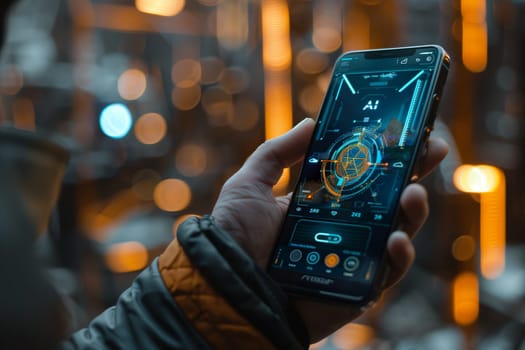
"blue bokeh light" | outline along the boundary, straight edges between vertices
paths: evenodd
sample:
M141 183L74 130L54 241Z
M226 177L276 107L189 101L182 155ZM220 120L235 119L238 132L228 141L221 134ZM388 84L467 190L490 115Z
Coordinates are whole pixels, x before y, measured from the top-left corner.
M99 122L100 127L103 133L109 137L118 139L123 137L127 135L131 128L133 122L130 110L129 111L128 107L121 103L115 103L107 106L103 109L100 115Z

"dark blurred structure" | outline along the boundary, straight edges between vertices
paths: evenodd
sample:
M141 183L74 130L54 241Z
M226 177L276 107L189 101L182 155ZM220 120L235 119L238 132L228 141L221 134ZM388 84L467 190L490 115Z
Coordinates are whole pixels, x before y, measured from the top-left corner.
M46 271L37 257L33 248L38 237L46 232L50 215L58 196L60 186L68 158L68 152L58 144L50 140L43 135L8 127L0 127L0 161L2 168L0 175L0 205L2 209L0 215L0 269L3 287L0 293L0 347L7 349L15 348L26 349L32 348L47 349L55 349L66 333L69 321L61 297L46 277Z
M136 1L128 0L22 0L14 10L0 69L0 120L25 129L38 129L61 136L73 153L44 249L54 273L69 281L63 293L71 295L80 325L111 302L133 277L172 239L174 227L188 214L208 214L224 180L238 168L249 153L266 138L278 134L307 115L316 116L335 59L344 50L436 43L450 51L453 61L435 132L448 139L453 149L438 171L424 181L431 195L432 215L417 239L418 262L405 281L385 298L389 301L359 321L363 324L349 326L315 347L323 349L385 348L394 349L520 349L523 345L525 273L522 234L525 206L523 116L523 70L521 66L525 4L521 1L501 0L314 0L308 1L260 0ZM462 193L455 188L452 177L458 165L465 164L489 164L505 172L507 189L506 212L506 268L496 280L483 277L480 271L480 195ZM467 297L467 311L457 311L455 281L464 273L473 273L476 293ZM290 189L296 169L292 169L292 181L285 178L278 191Z

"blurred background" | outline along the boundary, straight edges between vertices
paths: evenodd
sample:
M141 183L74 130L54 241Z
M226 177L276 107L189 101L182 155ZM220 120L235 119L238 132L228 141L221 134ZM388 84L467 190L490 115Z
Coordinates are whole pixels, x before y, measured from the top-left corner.
M76 329L114 302L141 269L154 259L172 239L177 225L189 215L209 213L223 183L261 142L284 132L306 116L316 117L336 57L348 50L435 43L444 46L452 57L452 64L434 133L448 140L452 150L436 172L423 181L430 193L431 216L415 241L418 259L406 279L385 296L377 308L311 348L317 349L525 349L525 248L522 233L525 217L524 149L523 58L525 44L525 1L519 0L130 0L21 0L12 12L6 45L0 60L0 122L23 129L40 130L52 134L73 152L47 235L38 241L39 252L49 265L49 273L67 301ZM277 194L292 190L297 168L285 173L275 190Z

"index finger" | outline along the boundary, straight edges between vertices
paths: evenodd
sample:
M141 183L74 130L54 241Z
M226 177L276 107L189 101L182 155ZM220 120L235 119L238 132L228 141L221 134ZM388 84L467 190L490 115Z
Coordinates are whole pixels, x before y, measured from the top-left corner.
M420 178L427 176L444 158L447 154L449 148L447 142L443 139L439 137L430 137L427 143L425 151L419 160L418 163Z

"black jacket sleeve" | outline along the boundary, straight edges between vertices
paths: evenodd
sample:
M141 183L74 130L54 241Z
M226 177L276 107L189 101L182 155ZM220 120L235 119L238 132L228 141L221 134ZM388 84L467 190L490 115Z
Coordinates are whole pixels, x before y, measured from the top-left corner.
M119 298L115 306L108 309L94 319L87 328L78 331L62 343L61 350L86 349L123 349L127 350L138 349L209 349L208 345L189 323L182 312L174 302L163 282L158 269L157 258L153 263L136 278L133 283Z

